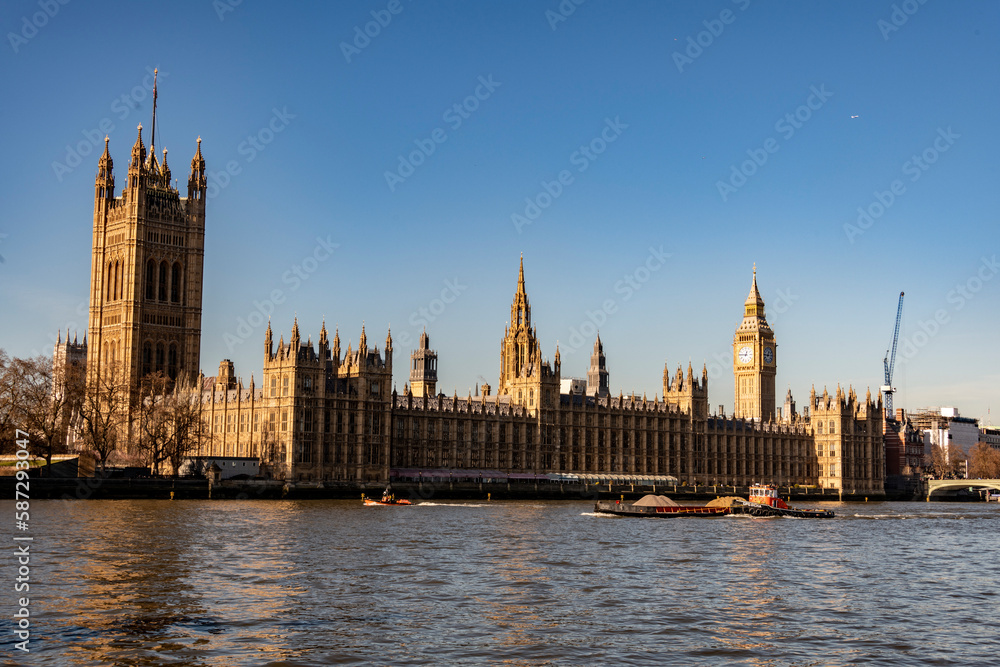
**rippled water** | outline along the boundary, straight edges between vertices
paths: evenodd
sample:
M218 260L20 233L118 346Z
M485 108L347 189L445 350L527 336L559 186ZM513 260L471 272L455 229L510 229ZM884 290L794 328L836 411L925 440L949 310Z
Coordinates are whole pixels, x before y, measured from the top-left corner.
M365 507L349 501L91 501L87 502L33 501L32 653L14 652L9 612L0 623L6 657L34 665L487 664L744 664L748 665L967 664L998 662L1000 504L898 503L814 503L838 512L833 520L726 518L627 519L592 515L589 502L454 502L402 507ZM9 581L14 578L13 546L3 557ZM6 584L3 605L12 610L14 595Z

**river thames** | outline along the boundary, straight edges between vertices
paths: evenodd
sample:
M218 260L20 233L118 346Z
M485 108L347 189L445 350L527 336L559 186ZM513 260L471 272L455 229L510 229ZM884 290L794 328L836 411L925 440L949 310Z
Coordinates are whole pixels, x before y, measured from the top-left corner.
M830 520L725 518L630 519L593 515L591 502L434 502L408 507L363 507L359 501L32 501L31 654L14 650L14 542L5 551L4 647L7 664L53 665L598 664L695 664L786 665L907 664L961 665L997 663L1000 608L1000 503L811 503L836 510Z

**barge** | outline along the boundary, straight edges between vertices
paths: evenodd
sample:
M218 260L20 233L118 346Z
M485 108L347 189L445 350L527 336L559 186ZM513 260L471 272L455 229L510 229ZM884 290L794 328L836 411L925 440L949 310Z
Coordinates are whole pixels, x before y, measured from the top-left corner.
M767 485L753 485L750 490L749 500L735 497L718 498L702 506L690 506L680 505L665 496L647 495L635 503L629 504L618 501L596 502L595 513L632 517L673 518L678 517L714 517L732 515L747 515L757 517L832 518L835 512L830 510L792 508L779 497L775 488Z

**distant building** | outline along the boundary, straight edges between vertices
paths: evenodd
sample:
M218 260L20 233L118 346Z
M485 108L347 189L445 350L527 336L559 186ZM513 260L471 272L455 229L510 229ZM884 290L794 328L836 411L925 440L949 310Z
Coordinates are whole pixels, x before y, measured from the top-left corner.
M1000 427L987 426L980 429L980 436L979 441L986 444L995 449L1000 450Z
M414 396L421 397L425 396L436 397L437 373L437 352L429 349L429 339L425 330L421 335L419 341L419 348L411 355L410 374L410 389Z
M949 446L954 445L960 449L963 455L967 456L972 448L980 439L979 420L961 417L957 408L951 407L927 408L908 413L914 427L922 433L924 445L924 455L929 461L933 454L933 447L943 447L945 454L945 460L950 462Z
M886 459L886 487L900 490L912 487L922 476L929 465L929 460L925 459L923 433L916 428L903 408L896 408L894 419L884 419L883 429Z
M586 392L588 396L605 397L610 396L609 381L609 375L606 365L606 359L599 333L594 344L594 349L591 357L586 384Z
M56 401L61 398L68 392L74 392L70 385L78 382L82 388L86 375L87 349L86 333L81 343L75 334L71 343L68 329L64 341L60 331L57 335L57 341L54 347L52 363L53 383L53 396ZM81 426L79 394L67 402L66 409L70 411L69 427L66 431L65 445L68 451L75 451L83 445L79 435Z
M588 385L586 379L578 378L561 378L560 383L560 395L583 395L587 394L587 389Z

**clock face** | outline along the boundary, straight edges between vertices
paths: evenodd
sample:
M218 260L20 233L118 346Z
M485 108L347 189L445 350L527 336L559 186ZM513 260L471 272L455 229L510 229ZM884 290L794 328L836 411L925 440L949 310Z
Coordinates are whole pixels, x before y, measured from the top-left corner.
M748 346L744 346L738 350L738 357L741 363L745 364L750 363L753 359L753 352L752 348Z
M769 347L765 347L763 353L763 358L765 362L769 364L773 363L774 359L774 353L773 348Z

